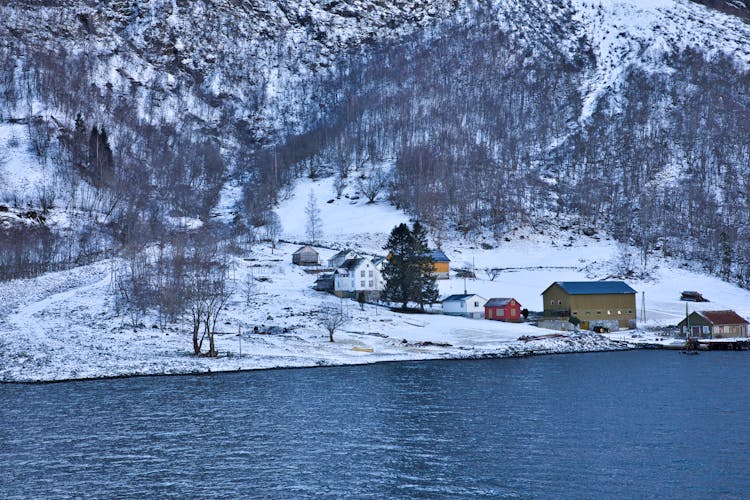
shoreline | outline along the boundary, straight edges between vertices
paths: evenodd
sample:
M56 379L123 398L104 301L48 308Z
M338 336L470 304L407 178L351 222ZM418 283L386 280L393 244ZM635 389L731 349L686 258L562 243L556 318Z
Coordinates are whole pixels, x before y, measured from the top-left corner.
M610 340L614 345L608 348L603 346L592 349L583 348L579 350L547 350L543 348L533 349L527 351L483 352L474 354L462 355L458 352L443 355L422 357L418 356L395 359L386 359L358 362L351 362L328 360L319 360L311 364L276 366L263 366L217 369L188 369L184 371L169 371L148 373L138 372L71 378L28 380L0 380L0 385L40 385L97 381L149 377L206 376L261 371L327 368L370 365L386 363L398 363L440 361L463 361L524 358L556 355L635 351L661 349L660 347ZM225 356L217 359L225 360L236 356Z

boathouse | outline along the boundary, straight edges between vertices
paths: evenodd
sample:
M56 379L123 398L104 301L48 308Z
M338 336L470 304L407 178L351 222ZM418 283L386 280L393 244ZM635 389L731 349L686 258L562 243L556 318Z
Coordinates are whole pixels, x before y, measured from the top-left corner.
M748 337L748 322L732 310L722 310L720 311L695 311L690 314L678 324L679 329L681 334L693 338L706 338L710 339Z

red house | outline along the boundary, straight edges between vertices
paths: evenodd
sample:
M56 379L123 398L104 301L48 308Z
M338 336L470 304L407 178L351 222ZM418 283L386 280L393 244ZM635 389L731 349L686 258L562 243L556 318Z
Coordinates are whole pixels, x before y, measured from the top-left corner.
M485 319L501 321L520 321L521 317L521 304L512 298L491 298L485 305Z

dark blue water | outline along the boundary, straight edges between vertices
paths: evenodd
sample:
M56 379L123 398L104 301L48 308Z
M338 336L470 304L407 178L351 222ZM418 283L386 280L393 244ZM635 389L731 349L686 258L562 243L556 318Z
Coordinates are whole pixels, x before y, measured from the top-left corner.
M750 413L750 354L730 352L685 356L673 351L643 351L479 361L399 363L354 367L256 372L195 377L156 377L38 385L0 385L0 495L4 497L174 497L211 498L328 496L333 497L501 497L747 497L750 493L750 441L747 424Z

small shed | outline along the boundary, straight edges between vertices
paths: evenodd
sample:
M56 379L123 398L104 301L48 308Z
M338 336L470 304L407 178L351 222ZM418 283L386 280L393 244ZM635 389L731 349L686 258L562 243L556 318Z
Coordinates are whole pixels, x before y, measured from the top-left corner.
M484 315L484 306L488 300L476 294L455 294L445 298L442 302L443 313L449 315L462 316L477 319L481 319Z
M306 245L301 247L293 253L292 260L293 264L304 266L311 265L318 265L320 261L319 254L314 248L308 245Z
M517 302L514 298L490 298L484 306L485 314L484 318L488 320L505 321L520 321L521 317L521 304Z
M318 291L334 292L334 275L331 273L325 273L323 274L319 274L314 285L314 289Z
M732 310L722 310L720 311L694 311L678 324L681 333L687 337L702 338L727 338L748 337L748 322Z

